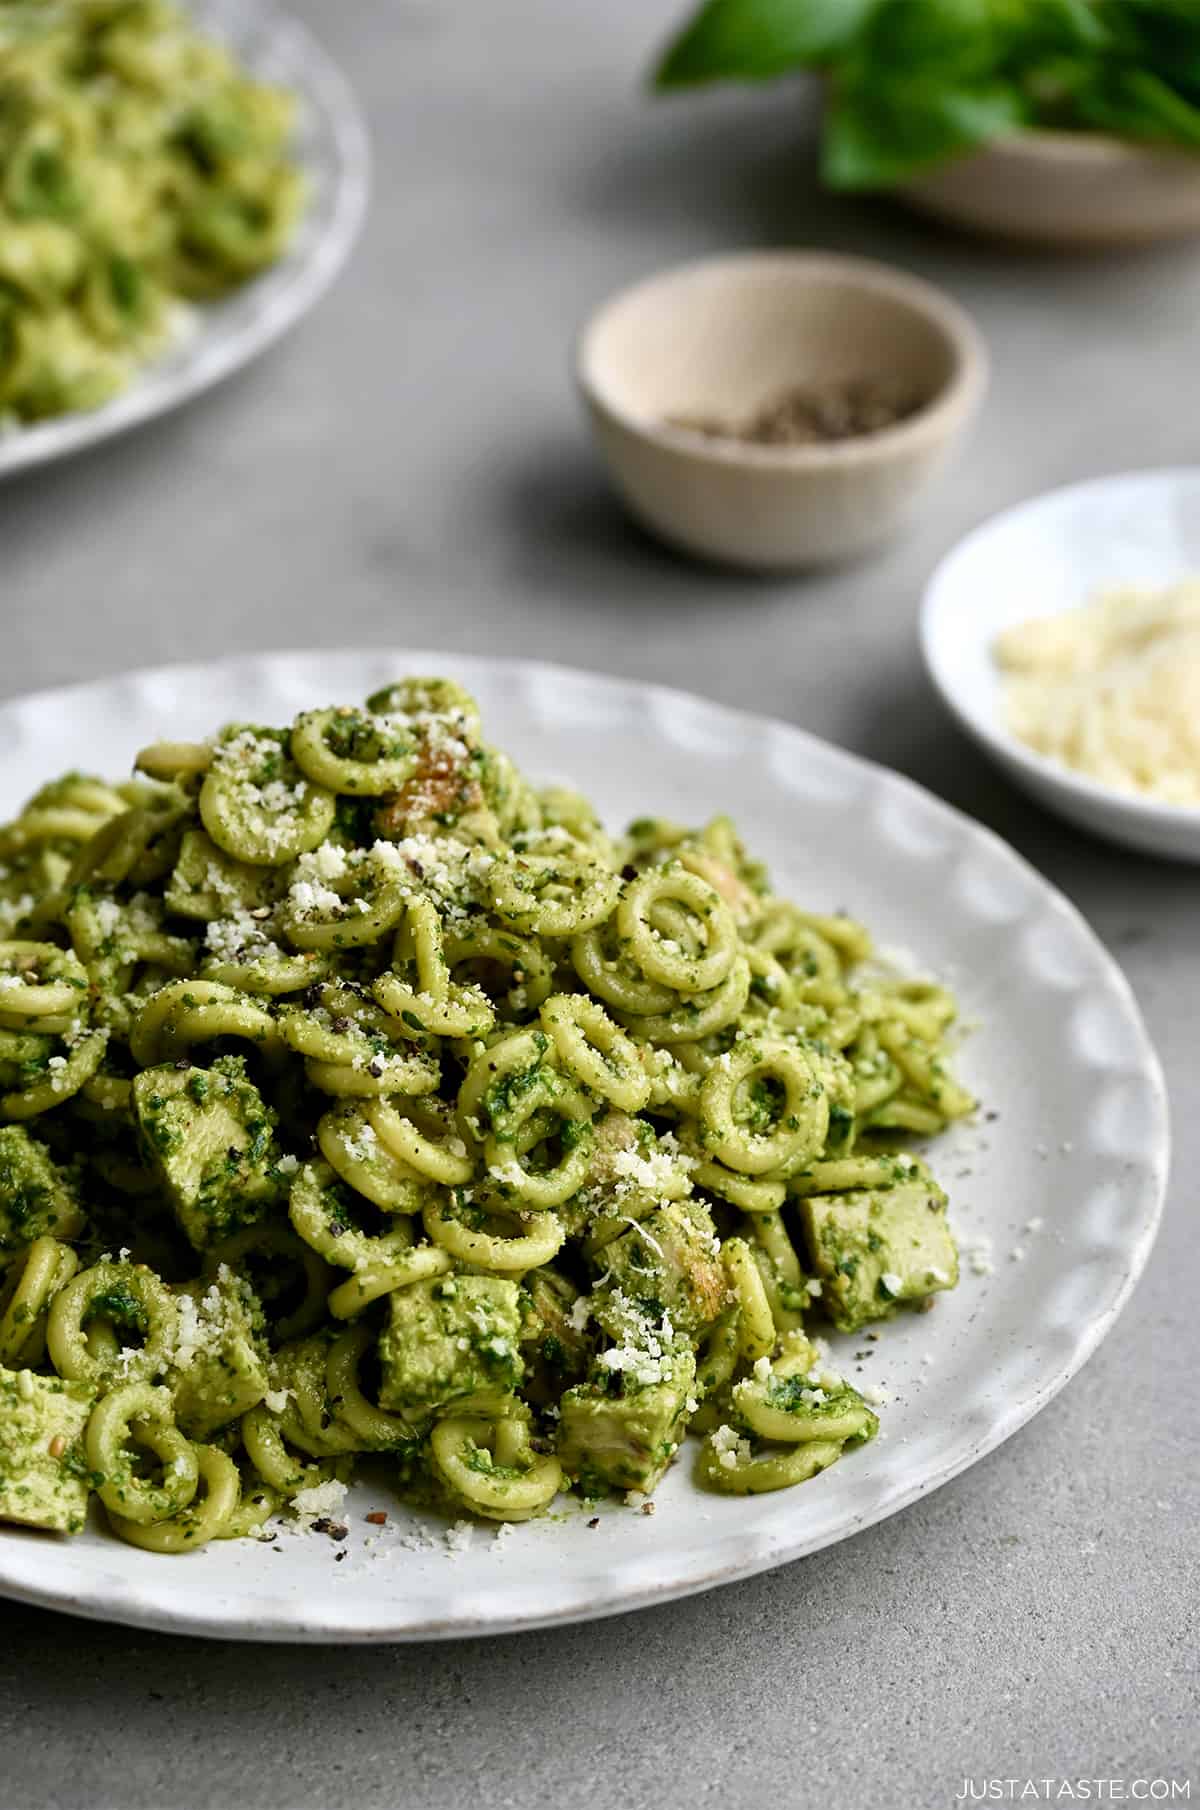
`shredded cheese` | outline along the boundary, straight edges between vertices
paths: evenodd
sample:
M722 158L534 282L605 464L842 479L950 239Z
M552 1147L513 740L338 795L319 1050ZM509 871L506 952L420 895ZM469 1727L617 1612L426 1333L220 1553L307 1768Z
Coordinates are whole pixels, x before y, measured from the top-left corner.
M1005 678L1004 697L1009 728L1026 745L1105 785L1179 805L1200 805L1200 578L1160 591L1127 587L1103 594L1081 609L1026 622L1000 635L993 650Z

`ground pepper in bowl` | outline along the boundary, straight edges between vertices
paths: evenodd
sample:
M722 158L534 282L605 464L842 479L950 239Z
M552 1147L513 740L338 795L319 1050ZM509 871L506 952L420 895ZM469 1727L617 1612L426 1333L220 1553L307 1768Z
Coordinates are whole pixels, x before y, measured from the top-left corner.
M741 422L705 416L671 416L667 424L712 438L730 439L753 445L783 447L837 442L876 434L909 418L924 405L925 398L900 381L875 375L794 386L775 393Z

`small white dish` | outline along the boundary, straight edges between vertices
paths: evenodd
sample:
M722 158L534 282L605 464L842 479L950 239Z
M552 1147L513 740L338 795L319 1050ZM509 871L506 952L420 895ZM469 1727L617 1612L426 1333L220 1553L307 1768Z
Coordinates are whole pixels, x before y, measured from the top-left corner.
M1173 805L1105 786L1037 753L1017 739L1005 725L1001 675L992 653L997 635L1030 617L1058 614L1084 605L1099 591L1124 583L1166 585L1200 573L1200 467L1120 474L1055 490L1001 513L972 532L940 563L927 589L921 614L921 648L931 680L962 727L1005 768L1010 777L1050 808L1096 834L1140 850L1180 860L1200 861L1200 808Z
M877 262L822 252L765 252L712 258L659 273L612 298L591 317L578 342L576 373L597 443L628 507L651 531L691 553L756 571L793 570L855 558L884 542L901 528L955 450L986 389L989 359L980 333L956 301L917 277ZM831 442L765 445L679 425L681 420L741 421L793 388L865 378L905 383L921 401L914 413L879 431Z
M365 127L348 81L298 20L253 0L191 0L195 25L230 47L254 76L292 90L299 99L295 155L310 185L307 206L285 256L258 277L220 300L196 306L173 345L136 375L130 387L96 410L71 413L0 433L0 477L51 461L102 441L174 409L241 368L275 342L314 305L345 264L362 224L369 190L369 150Z
M947 1481L1009 1437L1072 1377L1111 1327L1149 1256L1162 1206L1169 1150L1163 1077L1124 976L1073 907L998 838L903 778L792 728L667 689L522 661L378 649L273 654L136 673L0 703L0 818L52 773L74 765L119 774L142 741L207 733L221 720L286 722L307 705L364 696L404 672L446 672L477 695L489 734L534 777L582 786L614 825L651 809L690 823L729 810L786 895L860 914L884 946L905 947L958 990L965 1021L979 1026L961 1050L960 1072L988 1111L939 1140L934 1165L946 1181L965 1259L961 1284L928 1315L911 1315L886 1327L864 1381L886 1386L883 1437L799 1489L749 1497L707 1495L694 1485L692 1450L663 1479L652 1518L616 1499L596 1511L572 1498L549 1517L497 1534L480 1526L466 1551L447 1547L446 1524L397 1503L385 1479L357 1484L346 1506L351 1532L344 1544L282 1533L274 1549L238 1540L172 1559L121 1543L97 1523L73 1540L0 1525L0 1594L93 1618L184 1633L291 1642L371 1642L499 1633L644 1607L760 1572L855 1534ZM857 1338L834 1337L835 1362L850 1368ZM978 1274L985 1245L995 1248L992 1272ZM1080 1459L1079 1487L1103 1456ZM384 1530L364 1522L378 1508L389 1513Z

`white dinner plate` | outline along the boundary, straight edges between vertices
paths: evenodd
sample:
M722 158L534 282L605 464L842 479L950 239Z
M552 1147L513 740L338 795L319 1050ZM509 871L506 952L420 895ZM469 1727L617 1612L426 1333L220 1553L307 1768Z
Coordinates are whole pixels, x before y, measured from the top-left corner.
M703 1493L693 1486L691 1448L659 1487L652 1518L617 1500L598 1511L560 1498L560 1513L501 1533L480 1527L461 1552L431 1516L407 1513L379 1482L355 1487L347 1542L283 1532L273 1548L246 1540L171 1559L125 1546L98 1525L73 1539L0 1528L0 1593L94 1617L190 1633L290 1641L378 1641L497 1632L572 1621L663 1601L764 1570L853 1534L943 1483L1007 1438L1066 1384L1112 1324L1147 1259L1161 1210L1169 1148L1162 1074L1123 976L1073 908L1000 840L904 779L794 729L668 690L536 664L415 652L283 653L137 674L0 704L0 814L11 811L49 774L74 766L120 774L140 742L205 734L225 719L288 722L301 707L360 698L404 671L449 673L477 694L489 736L541 782L575 782L615 825L651 812L695 823L727 810L770 863L777 888L820 909L846 908L956 987L972 1030L959 1067L982 1102L978 1120L937 1143L934 1158L965 1253L990 1240L994 1270L982 1276L964 1259L962 1284L927 1313L888 1324L857 1374L861 1337L832 1341L853 1381L887 1388L880 1438L795 1490L743 1499ZM390 1517L382 1531L363 1518L379 1507Z
M289 88L299 99L295 153L309 183L309 200L287 252L277 264L220 300L195 306L174 345L139 372L127 389L99 409L68 414L0 432L0 477L90 446L175 408L239 369L273 343L316 302L344 264L363 220L369 187L369 152L365 128L349 83L302 24L258 0L192 0L188 8L199 27L230 46L254 76Z
M1049 807L1100 836L1169 858L1200 862L1200 808L1176 805L1108 787L1031 749L1011 733L1004 719L1001 676L992 651L1001 632L1032 617L1054 615L1083 606L1098 593L1124 584L1166 586L1200 574L1200 467L1112 475L1051 491L998 514L968 535L942 560L927 588L921 615L921 647L930 678L963 728L1022 786Z

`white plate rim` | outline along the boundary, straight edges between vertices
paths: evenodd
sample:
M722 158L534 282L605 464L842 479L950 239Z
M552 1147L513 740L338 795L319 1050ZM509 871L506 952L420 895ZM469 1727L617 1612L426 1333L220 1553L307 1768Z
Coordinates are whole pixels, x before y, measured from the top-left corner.
M376 672L446 671L481 685L497 672L533 696L570 688L572 696L629 700L630 708L685 722L689 734L709 728L721 740L768 741L773 750L795 754L805 774L841 772L872 788L884 808L910 814L907 822L947 834L1039 901L1040 921L1066 932L1117 1013L1128 1060L1124 1078L1136 1080L1153 1134L1127 1167L1129 1199L1121 1220L1125 1241L1111 1252L1119 1270L1099 1311L1071 1325L1072 1344L1031 1388L954 1445L941 1462L884 1491L870 1506L812 1534L781 1538L760 1524L779 1520L769 1508L795 1492L743 1500L768 1509L732 1540L737 1556L652 1579L636 1554L607 1568L603 1587L582 1595L568 1583L495 1591L484 1609L479 1603L421 1619L369 1620L323 1612L314 1619L296 1599L247 1620L218 1599L204 1613L181 1609L170 1592L171 1563L162 1562L162 1586L140 1590L108 1567L99 1587L69 1590L41 1578L36 1554L57 1549L51 1542L20 1537L9 1544L0 1527L0 1596L93 1619L207 1637L317 1644L387 1643L500 1634L571 1624L678 1599L776 1567L863 1531L946 1483L1009 1438L1055 1396L1091 1356L1123 1310L1150 1255L1165 1203L1170 1147L1168 1104L1164 1075L1127 979L1076 908L1001 838L905 777L784 722L707 701L683 690L531 660L384 647L292 650L146 669L0 700L0 728L83 700L132 687L165 695L179 683L204 684L218 698L229 684L280 684L279 669L292 669L289 691L323 692L330 663L355 662Z
M1174 832L1200 836L1200 806L1179 805L1111 788L1030 748L1005 727L1001 719L969 699L956 683L944 656L943 621L950 608L957 571L985 543L1023 519L1055 512L1067 502L1133 486L1153 487L1185 481L1200 482L1200 467L1176 466L1112 473L1048 489L991 515L964 536L940 560L926 586L919 616L919 641L925 669L940 698L960 726L1003 764L1020 769L1041 792L1057 791L1090 808L1091 814L1132 819L1161 832L1164 840Z
M0 479L81 451L173 411L237 372L274 344L316 304L346 263L363 225L370 189L370 147L365 123L349 80L305 24L272 6L255 9L230 0L191 0L199 23L232 44L255 70L263 60L280 64L309 113L309 125L318 127L329 164L309 201L312 208L325 196L329 216L307 245L302 220L297 248L232 296L256 303L249 319L227 335L198 307L195 337L175 354L181 361L175 369L170 351L138 372L127 389L96 410L74 412L0 433Z

